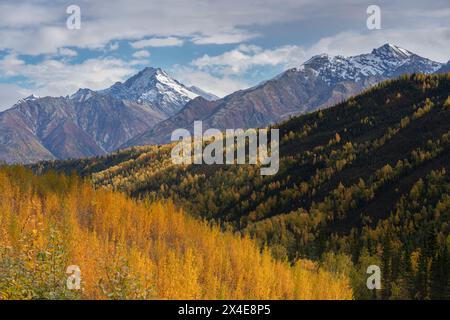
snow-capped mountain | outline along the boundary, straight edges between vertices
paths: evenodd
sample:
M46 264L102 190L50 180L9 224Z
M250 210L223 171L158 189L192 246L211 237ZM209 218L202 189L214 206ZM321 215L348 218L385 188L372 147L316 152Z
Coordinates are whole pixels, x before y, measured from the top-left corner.
M95 91L85 88L80 88L78 91L70 96L70 99L80 103L85 101L89 99L95 95L96 93Z
M16 104L16 105L22 102L27 101L34 101L40 98L40 97L33 94L29 95L28 97L20 99Z
M301 66L297 71L302 71L309 68L317 72L317 76L326 82L332 84L341 81L352 81L359 82L369 78L391 78L402 74L414 72L432 73L438 70L442 64L430 60L419 56L407 50L391 44L387 44L375 49L370 53L350 57L336 56L331 56L324 54L313 57Z
M30 162L46 159L62 159L74 157L83 157L103 154L128 146L164 143L169 141L172 130L182 127L191 129L195 120L203 120L203 127L223 129L264 127L295 115L330 106L344 100L381 81L393 78L405 73L433 73L448 70L448 65L441 64L419 56L407 50L387 43L369 53L351 57L331 56L324 54L315 56L298 67L287 70L276 77L250 89L238 91L220 99L195 87L188 87L169 77L162 69L146 68L123 83L117 83L105 90L97 91L82 88L70 96L57 98L30 96L21 100L10 109L0 113L0 159L9 162Z
M198 92L194 92L184 85L168 76L166 72L159 68L152 68L148 67L143 70L123 83L118 82L109 88L99 93L112 95L115 98L132 101L139 103L148 103L160 110L168 115L172 115L181 109L189 101L199 96Z
M113 151L129 140L171 116L188 102L200 95L210 95L199 88L195 93L182 84L171 78L161 69L146 68L123 83L117 83L106 90L96 91L84 88L67 97L48 97L42 98L32 95L19 101L10 109L0 113L0 161L28 163L41 160L75 158L100 155Z
M249 128L264 127L269 124L281 121L293 115L309 112L335 104L344 100L381 81L393 78L406 73L432 73L441 68L442 64L419 56L407 50L391 44L386 44L368 53L350 57L336 56L321 54L313 57L298 67L290 69L271 79L249 89L236 92L221 99L210 101L198 98L190 102L177 114L158 124L146 132L129 141L125 146L156 144L169 142L171 132L180 126L189 129L193 128L193 120L203 120L203 129L210 128L226 129L231 128Z

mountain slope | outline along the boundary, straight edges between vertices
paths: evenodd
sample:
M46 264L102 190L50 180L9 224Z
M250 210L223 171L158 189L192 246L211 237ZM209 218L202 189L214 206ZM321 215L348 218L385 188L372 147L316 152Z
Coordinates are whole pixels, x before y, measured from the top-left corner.
M194 121L199 120L199 115L206 116L214 111L217 106L216 101L208 101L201 97L197 97L189 102L177 113L173 116L159 123L149 130L139 135L128 141L121 147L124 148L131 145L141 145L145 140L144 144L153 145L160 144L170 140L174 128L188 128Z
M222 99L214 101L215 106L214 111L206 114L199 112L195 115L195 120L202 120L204 128L216 128L220 129L235 128L257 128L281 121L293 115L304 113L331 106L381 81L399 76L406 73L432 73L440 68L441 64L419 56L408 51L390 44L386 44L370 53L347 58L340 56L332 57L324 54L313 57L298 68L290 69L276 77L255 87L234 93ZM169 142L170 132L178 128L192 129L193 124L178 125L176 121L172 121L174 125L168 128L167 122L153 128L139 138L135 138L126 144L126 146L158 144ZM153 133L163 131L163 135L159 136ZM205 106L199 110L209 107Z
M444 64L436 73L449 73L450 71L450 60L446 63L448 64Z
M90 97L84 100L80 100L62 97L58 98L49 97L36 99L25 99L20 101L12 108L0 113L0 131L2 135L0 159L9 162L22 162L27 163L44 159L64 159L100 155L114 150L123 143L138 134L144 131L165 117L137 103L121 101L108 96L91 93Z
M425 148L429 140L434 141L450 130L448 99L450 82L448 75L430 76L417 75L381 84L366 92L332 108L295 118L279 125L281 141L280 151L282 168L277 176L263 178L254 175L253 179L269 182L276 180L283 181L282 177L289 174L291 178L314 173L329 162L334 162L342 156L359 155L340 170L338 175L333 179L333 185L338 185L340 180L344 182L356 181L360 178L369 179L372 173L387 163L395 166L397 160L409 157L412 151L418 148ZM171 144L162 146L131 148L105 157L75 161L37 164L36 168L49 166L69 173L75 164L82 175L94 175L95 182L106 186L111 183L111 177L120 177L120 184L113 183L115 187L137 194L158 189L162 182L159 178L159 171L167 173L164 168L154 167L162 163L169 165ZM176 173L182 176L204 173L208 176L237 173L239 166L198 166L192 165ZM147 171L146 165L151 165L156 171L148 173L158 178L144 175L140 180L133 176ZM348 154L338 155L348 149L347 142L351 142L354 150ZM327 183L322 194L315 193L317 198L331 188ZM283 213L283 207L279 207L270 214ZM108 170L109 162L114 162L114 169ZM257 168L244 166L246 169L257 172ZM207 178L201 183L215 183ZM424 84L431 87L422 92ZM288 161L292 156L297 164ZM217 213L219 217L227 211ZM319 153L315 157L310 153ZM337 143L336 134L340 137ZM371 143L373 149L368 148ZM359 145L361 150L354 146ZM195 100L190 103L195 105Z
M0 114L0 150L1 160L9 163L16 162L33 162L43 160L48 160L55 159L53 154L43 146L42 142L37 138L29 127L27 121L17 112L7 112L9 113Z
M450 214L450 74L428 76L422 75L403 76L399 79L384 82L365 92L331 108L294 118L277 126L280 130L280 171L274 176L260 176L259 167L250 165L202 165L176 166L170 161L171 145L131 148L110 156L88 160L39 164L33 167L37 173L51 169L65 172L78 171L81 175L91 177L95 185L124 191L136 197L148 196L153 199L170 198L189 213L217 221L256 238L261 245L269 245L276 256L288 256L292 261L301 256L317 260L335 270L336 264L345 262L347 272L353 275L352 284L358 298L373 298L374 294L366 289L364 276L368 265L379 265L383 271L384 286L376 297L412 299L447 298L450 287L450 229L448 224Z
M80 158L104 154L115 150L126 142L171 116L187 102L201 94L211 98L209 94L200 89L196 89L197 94L175 80L171 79L162 69L146 68L122 84L117 83L108 89L96 92L89 89L81 89L69 97L49 97L41 98L33 96L21 100L10 109L0 113L0 161L27 163L43 160L75 158Z

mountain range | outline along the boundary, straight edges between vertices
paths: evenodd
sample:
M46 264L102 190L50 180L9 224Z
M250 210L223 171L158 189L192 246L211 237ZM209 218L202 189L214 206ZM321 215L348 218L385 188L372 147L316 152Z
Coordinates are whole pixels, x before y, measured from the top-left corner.
M361 92L365 89L384 80L395 78L402 74L411 73L433 73L440 69L443 65L417 55L409 51L390 44L386 44L369 53L346 58L341 56L331 56L324 54L315 56L299 67L290 69L272 79L252 88L236 92L219 100L208 101L200 97L191 101L176 115L158 124L146 132L127 142L123 147L166 143L170 141L170 136L174 129L181 128L192 130L194 120L203 120L203 129L212 128L224 129L231 128L251 128L262 127L279 122L292 116L331 106Z
M87 89L81 89L72 95L65 97L46 97L42 98L31 96L20 100L10 109L0 113L0 160L10 163L18 162L27 163L44 160L86 157L100 155L113 151L129 140L176 113L189 101L201 94L208 98L212 96L197 89L192 90L169 77L162 69L146 68L123 83L118 82L106 90L98 91Z
M322 55L314 56L299 67L290 69L271 79L249 89L237 91L221 99L196 87L188 87L170 77L162 69L146 68L123 83L119 82L104 90L81 89L71 96L41 98L33 96L20 100L10 109L0 113L0 160L10 163L28 163L44 160L78 158L100 155L131 146L161 144L170 141L171 132L178 128L192 129L194 120L202 120L204 129L211 127L222 129L263 127L283 120L295 115L331 106L381 81L394 78L406 73L423 73L448 72L449 64L442 64L419 56L405 49L390 44L386 44L368 53L350 57Z

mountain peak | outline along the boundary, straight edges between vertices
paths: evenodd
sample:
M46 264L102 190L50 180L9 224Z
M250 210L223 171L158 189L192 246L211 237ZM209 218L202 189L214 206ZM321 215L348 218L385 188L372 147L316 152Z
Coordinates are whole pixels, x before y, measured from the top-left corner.
M144 76L149 77L153 76L157 74L166 74L165 71L160 68L146 67L139 72L138 72L136 76L138 77L142 77Z
M32 94L31 95L23 99L23 100L28 101L34 101L40 98L39 96Z
M109 94L119 99L133 101L141 104L146 103L150 104L166 114L171 115L182 108L187 102L197 97L198 95L176 80L172 78L161 68L146 67L123 83L117 83L105 90L101 91L102 94Z
M413 55L413 53L405 49L390 43L387 43L376 49L373 49L372 54L383 57L384 58L391 58L393 57L402 59L406 59Z
M304 67L308 67L312 69L317 70L321 68L321 67L330 63L333 57L325 53L315 55L305 62L304 64L298 69L303 71Z
M39 98L40 100L40 97L36 95L32 94L26 97L27 98L22 98L17 101L14 105L15 106L19 105L25 102L29 102L38 100Z
M312 62L320 60L328 60L332 57L328 54L326 53L322 53L313 56L308 60L304 63L304 65L309 64Z
M297 71L301 72L306 68L314 70L317 76L329 84L336 83L340 81L360 81L364 80L377 81L383 78L397 76L406 73L420 72L425 73L433 73L441 67L441 64L419 56L401 47L388 43L380 47L373 49L371 53L367 53L349 57L337 56L330 56L326 54L322 54L314 56L303 64Z
M71 100L75 100L79 102L83 102L87 100L92 97L95 92L89 89L85 88L80 88L77 92L73 94L69 97Z
M128 84L128 86L129 86L136 82L141 81L139 82L145 81L149 81L157 74L161 74L162 70L158 68L158 69L150 67L146 67L140 71L136 74L124 82L124 84Z

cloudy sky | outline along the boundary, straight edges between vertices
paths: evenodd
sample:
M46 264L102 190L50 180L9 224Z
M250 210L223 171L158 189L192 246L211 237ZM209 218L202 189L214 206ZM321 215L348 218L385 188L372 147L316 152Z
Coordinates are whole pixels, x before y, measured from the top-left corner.
M388 42L395 44L426 57L442 62L450 60L450 6L447 0L408 1L304 0L98 0L51 0L0 0L0 110L9 107L22 97L32 94L57 96L71 94L81 87L96 89L106 88L117 81L122 81L146 66L161 67L174 77L186 84L198 86L219 96L223 96L236 90L252 86L293 66L298 66L313 55L325 52L331 54L352 55L367 52ZM369 30L366 23L368 6L374 4L381 8L381 30ZM67 28L67 7L77 5L81 11L81 29Z

